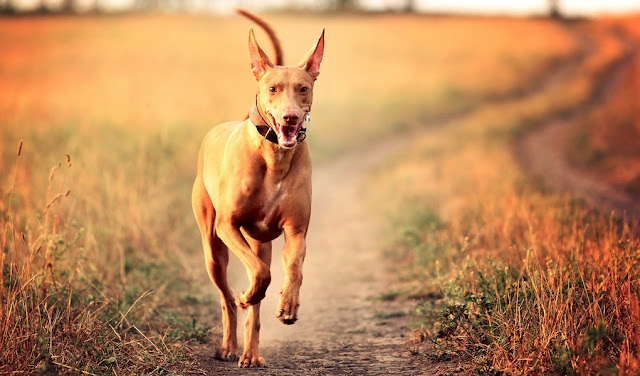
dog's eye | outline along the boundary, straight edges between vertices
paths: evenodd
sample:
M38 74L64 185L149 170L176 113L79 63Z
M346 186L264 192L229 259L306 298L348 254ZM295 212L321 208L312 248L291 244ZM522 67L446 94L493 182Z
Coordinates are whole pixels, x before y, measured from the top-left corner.
M304 86L303 85L300 89L300 93L306 93L308 91L308 87Z
M275 86L270 86L269 89L270 92L275 93L277 90Z

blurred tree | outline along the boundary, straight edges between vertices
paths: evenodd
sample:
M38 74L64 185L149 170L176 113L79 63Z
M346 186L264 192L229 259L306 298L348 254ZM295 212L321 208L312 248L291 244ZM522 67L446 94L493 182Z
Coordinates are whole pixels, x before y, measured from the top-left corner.
M1 2L0 3L0 14L12 14L16 12L15 3L11 0L5 0Z
M559 0L548 0L549 6L549 16L552 18L556 19L560 19L562 18L562 14L560 13L559 6Z
M356 0L334 0L335 8L337 11L341 11L352 10L356 8L358 8L358 1Z
M76 7L75 0L63 0L62 3L62 7L61 5L60 11L64 13L73 13L75 10L75 5Z
M406 12L414 12L415 10L415 5L416 1L414 0L406 0L404 6L403 11Z

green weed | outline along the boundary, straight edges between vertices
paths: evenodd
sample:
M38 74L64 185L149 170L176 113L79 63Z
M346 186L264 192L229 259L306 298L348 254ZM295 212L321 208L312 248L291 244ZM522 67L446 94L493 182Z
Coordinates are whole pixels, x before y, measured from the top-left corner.
M407 315L407 311L388 311L390 312L382 311L377 311L373 313L373 318L378 319L387 319L392 318L403 317Z

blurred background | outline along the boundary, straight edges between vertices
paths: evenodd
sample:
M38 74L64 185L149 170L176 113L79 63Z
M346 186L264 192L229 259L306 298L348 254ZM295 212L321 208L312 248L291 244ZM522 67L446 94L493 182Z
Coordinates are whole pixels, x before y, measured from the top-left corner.
M637 11L640 7L638 0L523 0L519 1L489 0L482 1L466 0L447 1L443 0L329 0L323 1L301 0L266 0L262 1L242 0L1 0L0 7L4 13L21 12L109 12L144 11L152 10L198 12L226 14L231 13L234 7L242 7L258 11L283 9L294 10L332 11L339 10L394 11L408 11L438 13L493 14L526 15L565 14L569 16L590 15L605 13L619 13Z
M362 195L390 229L388 260L413 285L406 294L424 299L416 320L425 329L441 305L465 300L465 290L481 286L469 267L503 279L502 290L532 280L493 263L498 260L521 272L531 249L543 262L526 266L554 283L579 286L608 293L579 296L567 304L554 295L540 303L559 304L550 308L531 303L531 315L523 318L521 305L514 308L514 336L495 334L494 338L518 338L526 332L531 338L513 351L511 344L497 345L495 370L518 374L523 360L539 364L537 375L562 362L559 373L598 373L599 368L583 368L611 358L621 367L637 357L640 346L640 315L626 316L638 307L638 231L596 214L575 197L555 194L531 168L520 141L556 122L566 124L561 136L541 140L532 154L553 157L542 169L567 162L559 177L573 168L638 200L640 196L640 67L640 0L322 0L0 0L0 240L0 301L20 314L0 316L0 373L10 368L30 373L52 359L87 371L146 374L162 364L179 364L181 358L172 356L183 339L219 338L218 299L202 265L200 236L191 211L190 197L199 145L205 133L217 123L242 119L253 103L256 87L247 52L248 28L255 27L259 44L271 55L272 48L266 34L232 11L242 6L263 16L275 28L283 47L285 64L297 64L326 27L326 49L314 95L312 126L307 140L317 169L355 150L376 147L390 137L406 135L406 146L367 175ZM584 352L585 334L605 319L611 343ZM567 306L578 307L572 317L587 317L568 330L564 317L538 323L538 311L564 313ZM155 342L138 348L146 356L136 356L126 339L134 325ZM598 315L600 307L616 306L616 315ZM56 327L49 318L62 316L68 318ZM469 347L485 339L470 338ZM556 285L539 291L560 291ZM536 322L536 328L518 326ZM33 320L26 328L23 317Z

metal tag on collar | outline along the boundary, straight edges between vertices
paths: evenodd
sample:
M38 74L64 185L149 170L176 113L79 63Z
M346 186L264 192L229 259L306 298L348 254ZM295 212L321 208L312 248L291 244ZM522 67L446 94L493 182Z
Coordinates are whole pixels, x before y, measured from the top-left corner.
M306 113L304 116L304 120L306 124L305 128L306 130L310 129L311 125L310 120L311 122L311 118L309 113Z

